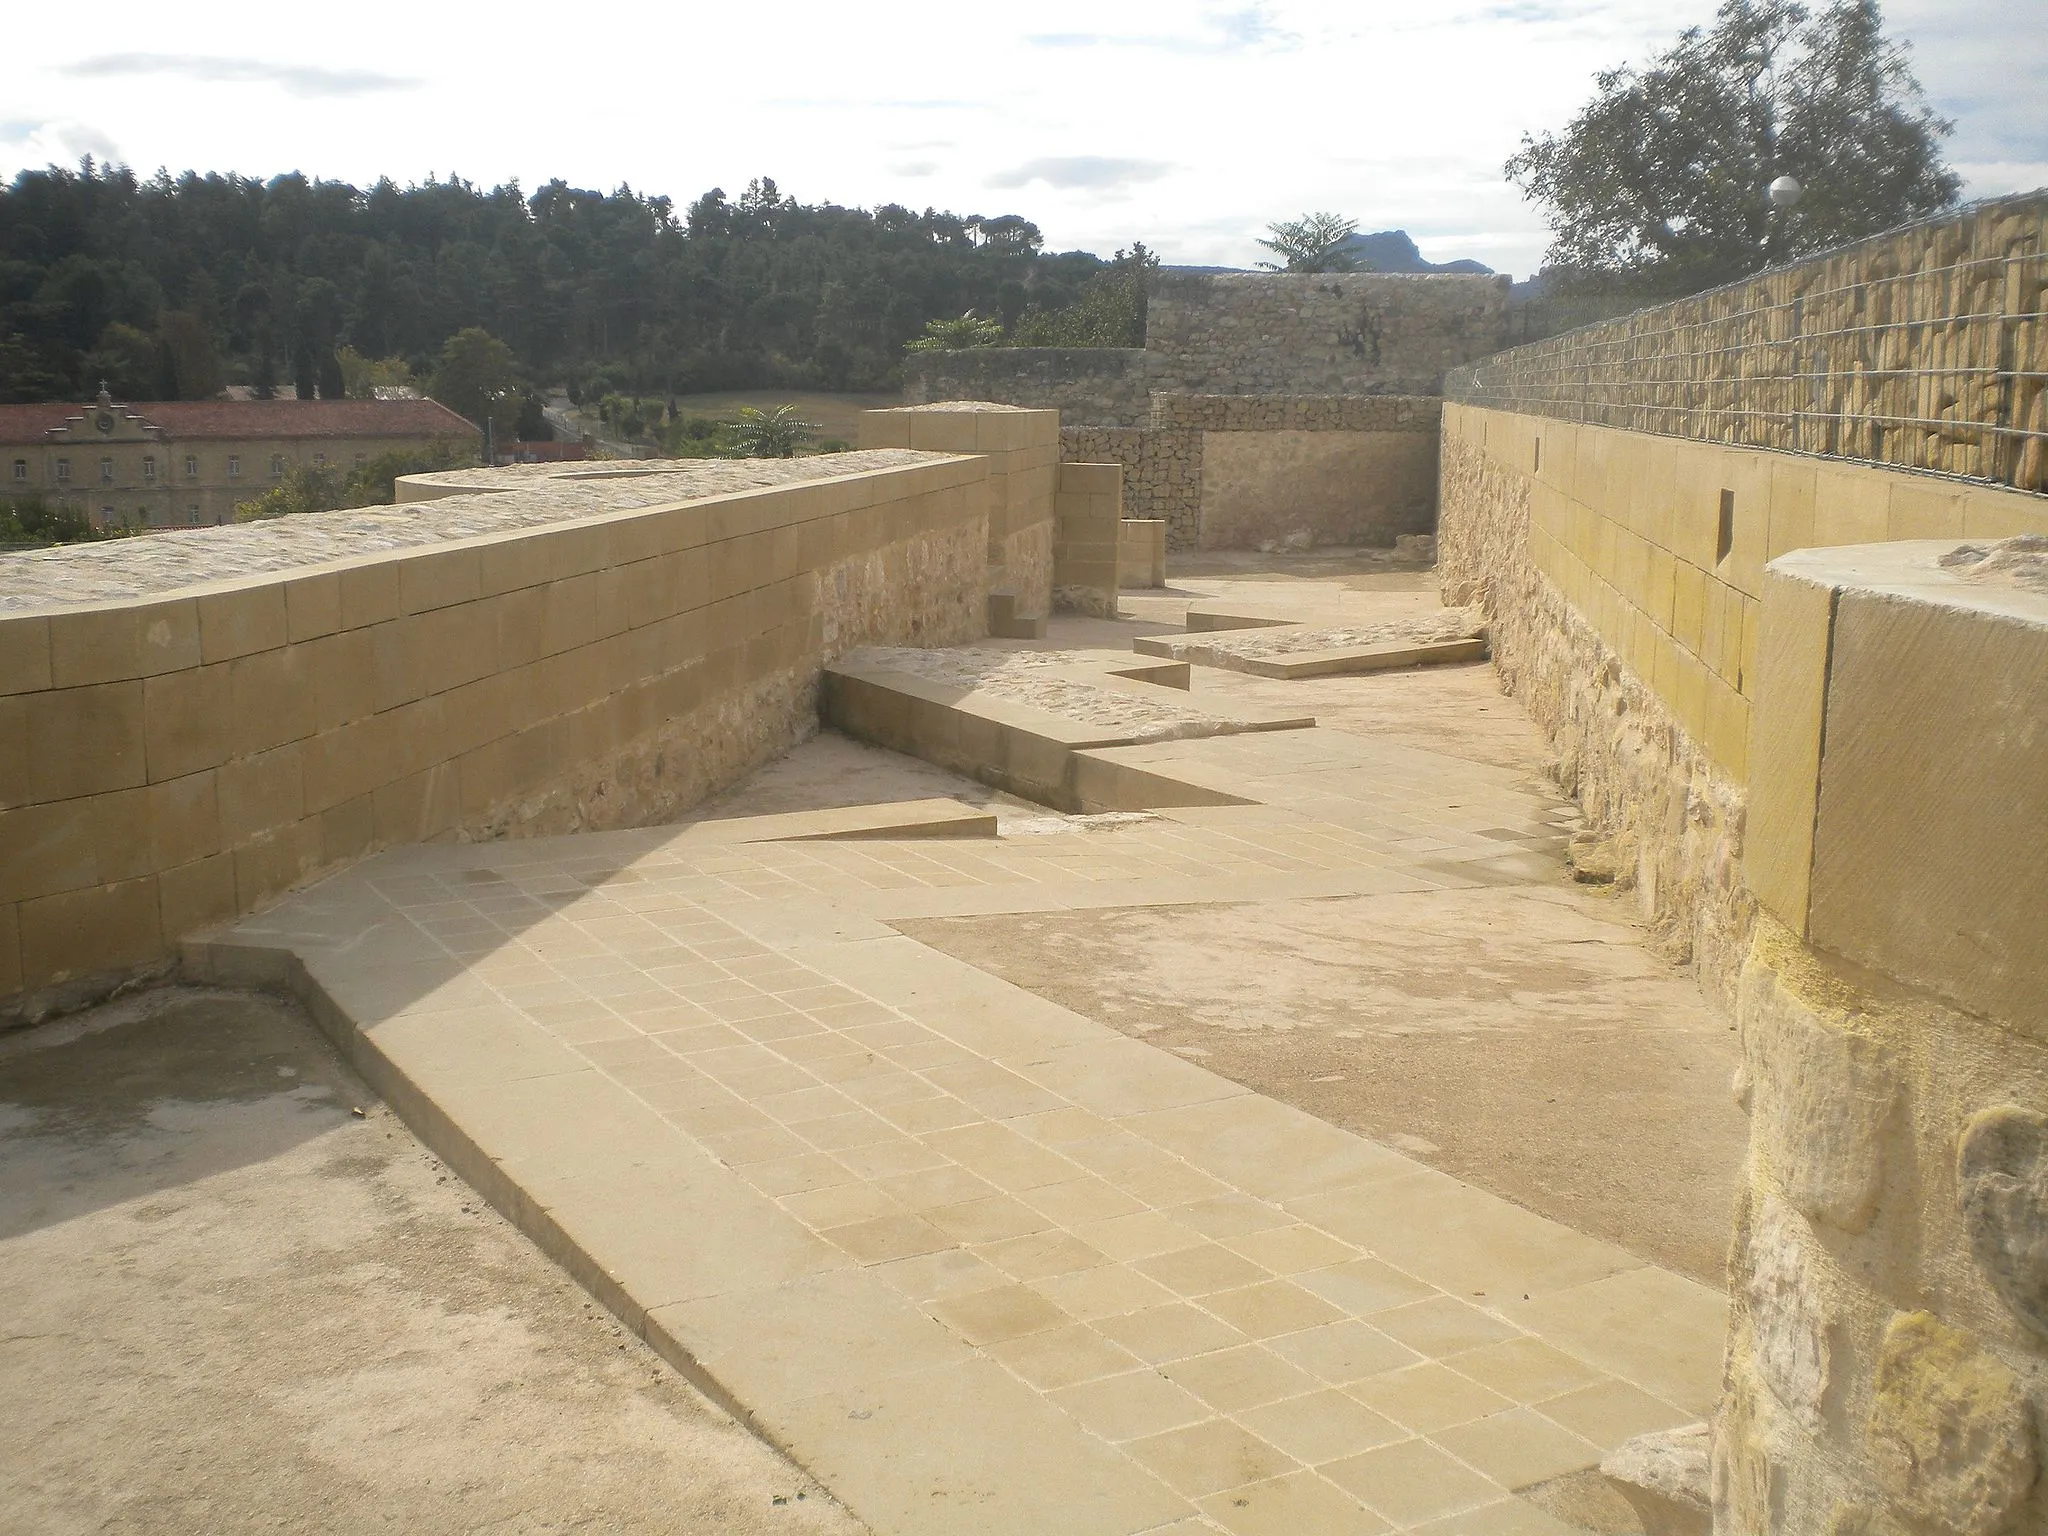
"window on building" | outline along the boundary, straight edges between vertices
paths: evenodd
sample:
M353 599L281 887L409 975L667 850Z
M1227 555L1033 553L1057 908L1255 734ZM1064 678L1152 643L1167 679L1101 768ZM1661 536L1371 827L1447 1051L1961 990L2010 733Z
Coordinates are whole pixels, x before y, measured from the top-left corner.
M201 508L199 503L193 502L187 504L186 517L188 524L196 525L201 522Z
M156 458L152 455L144 456L142 463L142 473L145 481L154 481L156 477Z
M282 454L273 454L270 463L270 472L273 478L281 478L285 471L285 460Z
M56 478L61 482L68 482L71 477L71 464L68 458L58 458L55 467Z
M353 461L356 468L363 468L367 463L367 455L363 452L355 452Z
M316 466L324 466L327 458L323 452L316 452L313 457L313 461Z
M99 462L100 481L104 484L111 484L115 480L113 459L102 457Z
M118 525L119 520L115 507L111 505L103 505L100 510L102 526L109 527Z
M186 455L184 462L185 475L189 479L196 479L199 475L199 461L196 455Z
M240 476L241 468L239 456L229 455L227 463L227 473L230 478L236 478Z
M15 482L26 481L28 477L28 462L24 459L18 458L12 461L12 477Z

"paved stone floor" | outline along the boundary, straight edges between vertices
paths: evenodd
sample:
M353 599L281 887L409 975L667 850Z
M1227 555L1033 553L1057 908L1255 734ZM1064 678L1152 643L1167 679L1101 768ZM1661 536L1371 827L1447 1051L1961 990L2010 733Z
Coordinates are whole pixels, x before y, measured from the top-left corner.
M1113 749L1110 755L1253 802L1155 813L1071 837L700 845L671 829L391 852L191 949L203 974L294 985L429 1142L653 1344L792 1454L874 1529L892 1532L1554 1532L1569 1528L1520 1493L1584 1469L1624 1437L1700 1417L1717 1397L1723 1306L1719 1293L948 957L886 926L901 919L1465 890L1552 881L1568 813L1521 772L1344 731L1310 729Z

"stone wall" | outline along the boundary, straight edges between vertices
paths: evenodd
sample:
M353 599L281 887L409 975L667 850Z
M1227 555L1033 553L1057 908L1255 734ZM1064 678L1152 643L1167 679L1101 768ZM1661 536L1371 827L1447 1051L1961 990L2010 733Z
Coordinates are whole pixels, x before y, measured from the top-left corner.
M904 401L909 406L964 399L1059 410L1064 425L1141 425L1146 421L1151 384L1147 354L1141 349L1083 348L1009 348L995 347L909 353L904 362Z
M1447 403L1444 408L1438 550L1446 600L1483 607L1501 680L1551 738L1559 781L1583 803L1591 827L1610 838L1641 910L1674 957L1690 958L1710 994L1731 1002L1752 915L1740 868L1764 563L1793 549L1916 537L1991 538L2048 530L2048 500L2019 492L1801 456L1704 444Z
M1125 516L1165 522L1169 548L1177 550L1389 543L1399 535L1434 529L1440 400L1391 395L1340 397L1157 394L1152 398L1152 426L1141 428L1062 428L1061 455L1071 461L1121 463L1125 472Z
M950 644L984 634L991 459L899 451L780 462L519 467L470 474L497 489L451 493L429 505L333 513L0 557L0 1020L36 1015L163 964L178 939L375 849L414 841L565 832L658 822L729 783L812 730L823 660L862 643Z
M2034 837L2015 837L2014 807L2048 805L2048 736L2012 728L2014 705L2048 676L2048 554L1940 541L1801 551L1771 563L1763 602L1764 668L1753 731L1749 883L1761 909L1737 996L1752 1144L1733 1251L1727 1389L1714 1449L1717 1527L1724 1532L1999 1533L2048 1527L2039 1477L2048 1380L2048 959L2037 939L2048 919L2048 879Z
M1062 463L1058 469L1056 554L1053 595L1055 608L1096 617L1115 617L1118 611L1121 522L1121 467L1113 463Z
M2048 280L2048 191L1972 205L1707 293L1513 349L1450 376L1446 393L1474 405L1709 441L1809 452L1968 476L2036 491L2048 490L2048 330L2039 317Z
M1194 549L1200 544L1202 434L1186 429L1066 427L1060 432L1062 460L1089 463L1117 463L1122 467L1124 515L1130 518L1161 521L1166 524L1169 549Z
M1149 403L1153 394L1345 396L1439 394L1446 369L1497 353L1507 342L1508 279L1457 274L1161 274L1154 278L1148 304L1145 349L981 348L911 353L905 359L905 401L912 405L967 399L1060 410L1065 428L1181 425L1154 419Z
M1025 409L987 402L953 400L920 406L863 413L859 436L863 449L910 448L928 451L983 455L987 459L988 589L1014 594L1017 614L1036 616L1049 612L1052 601L1056 535L1054 503L1059 452L1059 415L1051 409Z
M1154 393L1339 395L1440 393L1445 371L1497 352L1505 345L1509 286L1507 278L1456 274L1161 274L1154 279L1148 303L1146 345Z

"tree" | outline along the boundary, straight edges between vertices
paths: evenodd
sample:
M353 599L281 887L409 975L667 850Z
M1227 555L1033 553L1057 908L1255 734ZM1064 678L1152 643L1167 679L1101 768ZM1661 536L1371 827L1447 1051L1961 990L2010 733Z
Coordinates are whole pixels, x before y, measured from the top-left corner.
M524 375L511 348L481 328L469 327L452 336L445 344L429 392L432 397L481 426L488 420L496 436L508 440L519 413L525 386Z
M1940 140L1954 127L1925 107L1903 44L1887 40L1876 0L1835 0L1817 13L1789 0L1724 0L1712 30L1690 29L1644 70L1625 67L1597 75L1595 97L1561 135L1527 136L1505 171L1527 199L1543 205L1554 237L1547 262L1580 279L1620 283L1649 295L1691 292L1742 277L1765 266L1850 241L1955 204L1961 181L1941 159ZM1806 190L1796 210L1772 210L1766 189L1781 174L1796 178Z
M105 327L94 350L87 354L85 361L87 378L82 382L88 396L103 382L115 398L129 401L153 399L158 393L159 365L156 344L150 336L133 326L114 321Z
M951 350L1000 345L1003 339L1003 328L1000 322L978 317L971 309L954 318L932 319L926 323L923 334L906 343L905 351Z
M1322 273L1360 270L1360 261L1344 247L1357 230L1356 222L1330 212L1305 213L1300 220L1271 223L1268 228L1271 238L1256 242L1280 256L1283 264L1263 261L1257 264L1264 270L1297 273Z
M1011 343L1018 346L1107 347L1138 348L1145 344L1147 305L1150 282L1159 265L1158 257L1139 242L1128 252L1118 250L1112 263L1086 278L1073 302L1056 310L1030 309L1019 319L1012 332Z
M190 311L170 310L160 314L156 334L160 358L161 392L165 399L204 400L218 396L224 382L221 362L210 332L199 316Z
M743 406L738 410L738 420L728 428L728 441L739 456L753 458L790 458L816 435L817 425L799 418L795 404L784 404L765 411L755 407Z

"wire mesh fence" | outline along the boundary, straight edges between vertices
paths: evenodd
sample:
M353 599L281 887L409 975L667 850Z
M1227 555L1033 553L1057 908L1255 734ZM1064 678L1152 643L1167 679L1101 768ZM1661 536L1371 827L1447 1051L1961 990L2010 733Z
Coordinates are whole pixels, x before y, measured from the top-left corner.
M1932 471L2048 492L2048 191L1979 204L1699 295L1512 349L1447 376L1447 396L1474 405L1708 441L1800 451Z

